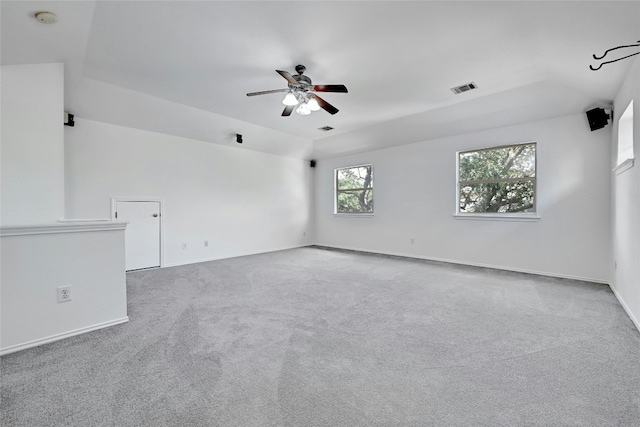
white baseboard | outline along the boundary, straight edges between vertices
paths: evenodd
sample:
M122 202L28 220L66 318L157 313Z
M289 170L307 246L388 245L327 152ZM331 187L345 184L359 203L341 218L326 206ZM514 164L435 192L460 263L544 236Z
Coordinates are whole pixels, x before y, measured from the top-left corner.
M602 284L609 286L619 302L640 333L640 320L634 314L613 286L603 280L569 275L559 274L514 268L507 268L502 266L498 266L486 264L464 262L448 259L424 257L420 256L386 252L375 252L368 250L364 250L341 247L316 244L315 246L322 248L337 249L374 254L378 254L427 260L439 262L443 262L461 265L466 265L484 268L488 268L523 273L539 275L549 277L553 277L576 280Z
M619 294L615 289L614 287L610 286L611 289L621 305L634 324L635 326L638 330L640 333L640 321L636 318L634 314L629 308L625 302Z
M383 251L376 251L328 245L317 244L313 246L331 248L373 254L377 254L417 259L454 264L493 269L523 273L549 277L559 278L590 282L608 285L606 280L564 274L517 268L504 266L472 262L450 259L433 257L429 257L411 254Z
M321 244L317 243L310 243L297 246L286 247L264 251L244 253L242 254L214 258L190 260L182 262L164 264L163 267L171 267L233 258L242 256L246 256L292 249L304 247L311 247L315 246L321 248L337 249L351 251L373 254L385 255L447 263L508 271L544 276L590 282L609 285L607 281L602 279L570 275L509 267L489 264L469 262L465 261L450 259L433 257L429 257L412 254L383 251L372 251L372 250Z
M60 340L85 333L112 326L128 322L129 320L128 316L123 318L122 318L74 330L31 341L24 343L14 345L0 349L0 356L1 356L41 345Z
M207 262L240 257L245 256L255 255L274 252L293 249L310 246L312 244L301 244L303 245L290 246L262 251L253 252L249 252L240 254L219 257L198 259L191 260L187 260L180 262L167 263L163 264L162 268L172 267Z

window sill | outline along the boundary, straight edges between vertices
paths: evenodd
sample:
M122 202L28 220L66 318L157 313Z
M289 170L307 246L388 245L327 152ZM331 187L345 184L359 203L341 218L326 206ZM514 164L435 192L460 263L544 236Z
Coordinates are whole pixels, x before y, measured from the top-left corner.
M537 221L541 218L535 213L525 213L499 214L495 214L491 213L487 214L478 213L478 214L469 213L461 214L459 213L454 215L454 219L469 220L501 221Z
M335 213L332 215L336 216L343 217L372 217L375 215L372 213Z
M630 158L632 159L627 159L618 165L613 169L613 172L617 175L619 175L628 170L634 166L634 159Z

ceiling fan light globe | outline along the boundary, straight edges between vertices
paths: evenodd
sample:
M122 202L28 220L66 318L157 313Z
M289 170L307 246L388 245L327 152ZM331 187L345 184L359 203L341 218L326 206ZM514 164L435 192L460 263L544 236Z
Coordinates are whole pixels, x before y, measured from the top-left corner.
M297 108L296 112L300 115L306 116L307 115L311 114L311 110L309 108L308 109L306 104L302 104Z
M298 104L299 103L296 97L293 93L289 92L285 97L282 102L284 105L289 106L293 106Z
M315 98L311 98L307 103L306 105L309 110L312 111L317 111L321 108L319 104Z

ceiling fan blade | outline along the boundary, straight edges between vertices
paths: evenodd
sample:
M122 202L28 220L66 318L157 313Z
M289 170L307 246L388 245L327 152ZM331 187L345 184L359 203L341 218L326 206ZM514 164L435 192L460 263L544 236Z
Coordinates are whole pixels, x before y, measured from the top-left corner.
M337 113L339 110L335 107L327 102L323 99L316 95L315 94L315 98L320 106L322 108L332 115Z
M295 106L286 106L282 113L282 116L287 116L291 115L292 111L293 111Z
M348 91L345 85L315 85L314 84L313 89L318 92L330 92L347 93Z
M284 92L287 92L291 89L277 89L273 90L270 90L257 92L247 93L247 96L252 96L268 94Z
M297 86L299 86L299 82L295 80L291 74L289 72L280 70L276 70L276 72L280 74L283 77L291 84Z

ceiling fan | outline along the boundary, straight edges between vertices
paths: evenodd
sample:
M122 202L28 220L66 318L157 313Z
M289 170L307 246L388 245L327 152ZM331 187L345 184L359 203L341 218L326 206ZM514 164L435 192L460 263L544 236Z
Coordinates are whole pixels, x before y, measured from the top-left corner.
M330 92L347 93L348 91L345 85L313 85L311 79L307 76L303 74L306 69L304 65L298 65L294 68L298 74L292 75L287 71L275 70L288 81L288 88L248 93L247 96L253 96L266 94L288 92L282 102L286 106L281 116L289 116L297 105L296 112L301 115L309 115L312 111L316 111L322 108L332 115L337 113L339 110L317 95L316 92Z

